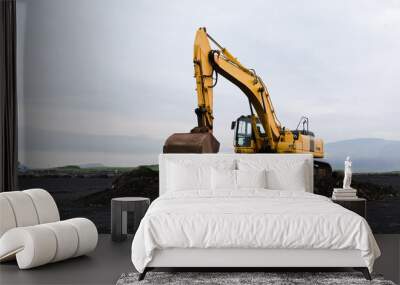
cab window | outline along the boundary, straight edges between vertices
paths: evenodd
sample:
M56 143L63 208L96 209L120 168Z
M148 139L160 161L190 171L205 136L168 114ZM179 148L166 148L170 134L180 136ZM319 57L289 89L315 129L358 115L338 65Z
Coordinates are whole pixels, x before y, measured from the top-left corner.
M239 121L238 123L236 139L237 139L236 144L237 146L242 147L247 147L251 145L251 136L252 132L251 127L251 123L249 122L243 121Z
M265 135L265 131L261 123L259 121L258 123L257 121L256 126L258 130L261 135Z

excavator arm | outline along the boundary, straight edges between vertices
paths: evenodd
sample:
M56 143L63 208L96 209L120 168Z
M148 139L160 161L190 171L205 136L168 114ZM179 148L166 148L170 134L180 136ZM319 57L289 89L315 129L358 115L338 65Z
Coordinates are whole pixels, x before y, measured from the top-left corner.
M212 37L208 35L205 28L200 28L196 34L194 48L194 64L198 101L198 107L195 111L197 115L199 127L205 127L212 132L213 126L213 73L221 75L240 88L249 100L251 111L255 110L260 122L266 133L266 137L268 148L275 152L281 131L281 126L277 118L267 89L261 78L254 71L243 66L230 52L215 41ZM220 49L212 50L209 43L209 39Z
M196 80L196 87L198 102L198 106L195 110L198 120L198 128L212 132L213 126L213 78L213 67L208 62L208 56L211 49L209 41L206 33L199 30L196 34L194 46L193 58L194 68L194 76Z

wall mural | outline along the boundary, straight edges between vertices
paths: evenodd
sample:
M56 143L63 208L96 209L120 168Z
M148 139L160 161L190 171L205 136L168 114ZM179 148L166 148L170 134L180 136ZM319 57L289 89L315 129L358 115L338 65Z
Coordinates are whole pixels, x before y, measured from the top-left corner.
M352 160L352 186L357 189L359 196L367 199L367 219L375 233L400 233L400 126L396 122L398 111L400 82L396 77L400 72L398 60L400 21L390 13L389 3L363 3L363 11L356 20L352 15L361 9L358 4L345 1L330 3L329 12L325 4L316 2L306 11L301 2L286 4L260 2L226 11L229 0L211 4L200 2L194 11L188 2L158 1L156 6L148 1L120 1L116 4L105 0L92 1L64 1L42 0L30 1L18 0L17 4L18 32L19 168L19 185L21 189L39 187L46 189L55 196L63 219L78 216L88 217L96 223L100 232L108 232L110 225L110 198L117 196L143 196L155 199L158 194L158 156L167 137L173 133L188 131L198 123L193 111L197 104L196 85L193 75L193 42L196 30L202 25L248 67L254 68L267 85L278 117L288 129L294 129L302 115L308 116L311 130L325 141L325 159L333 168L332 177L316 178L314 192L331 197L334 187L342 187L344 162L348 155ZM221 77L214 89L214 134L221 143L220 152L233 153L231 122L241 115L250 113L248 102L242 91ZM252 21L237 21L248 18Z

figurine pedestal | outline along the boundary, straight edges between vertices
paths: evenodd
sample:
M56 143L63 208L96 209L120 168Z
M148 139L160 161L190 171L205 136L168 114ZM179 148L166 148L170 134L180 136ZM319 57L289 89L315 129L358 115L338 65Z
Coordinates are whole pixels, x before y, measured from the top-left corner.
M357 195L357 190L353 188L348 189L338 188L334 188L334 190L332 196L332 200L353 200L358 198Z

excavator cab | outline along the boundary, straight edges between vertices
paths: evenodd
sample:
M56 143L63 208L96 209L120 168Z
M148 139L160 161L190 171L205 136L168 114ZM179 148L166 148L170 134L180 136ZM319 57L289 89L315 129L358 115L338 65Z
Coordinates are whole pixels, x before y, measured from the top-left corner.
M241 116L236 121L232 122L232 126L231 126L234 131L234 146L237 147L251 147L252 134L251 119L247 117Z
M258 118L254 116L249 115L247 116L240 116L237 120L232 122L231 129L234 130L234 142L235 152L240 153L251 153L255 152L255 137L266 137L265 131L261 123ZM256 130L254 130L253 123L255 126ZM254 123L252 122L254 119Z

